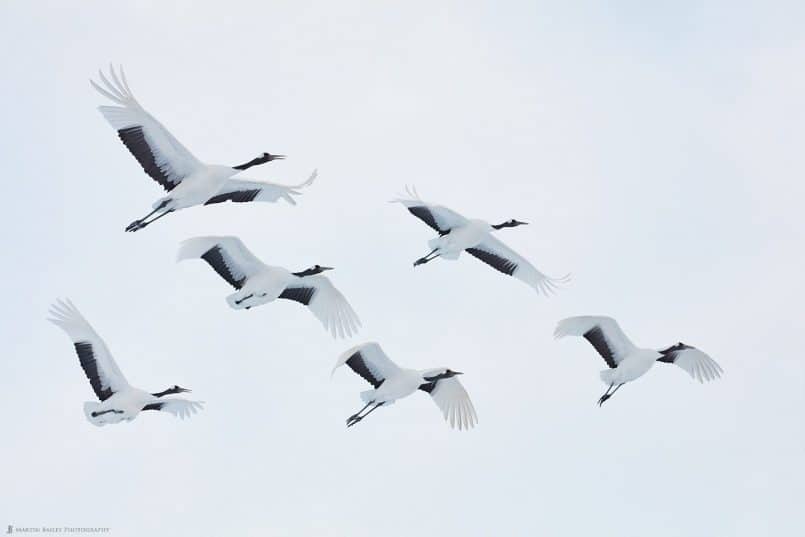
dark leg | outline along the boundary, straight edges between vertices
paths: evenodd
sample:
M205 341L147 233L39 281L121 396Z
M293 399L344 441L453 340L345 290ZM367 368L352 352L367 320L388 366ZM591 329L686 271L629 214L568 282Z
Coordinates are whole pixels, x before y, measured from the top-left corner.
M129 225L125 230L132 232L137 231L149 225L168 214L169 214L175 211L172 209L166 211L149 221L145 221L145 219L136 221Z
M145 216L143 218L136 220L130 224L126 227L125 231L129 232L133 232L141 229L159 218L173 211L170 210L154 219L146 223L146 219L165 207L169 202L171 200L165 200L158 206Z
M366 417L370 414L375 410L384 404L383 402L377 404L362 416L357 416L354 420L347 424L347 428L357 423Z
M135 231L139 229L144 226L144 222L146 219L160 210L167 204L167 201L163 201L163 202L144 217L135 221L128 225L125 231Z
M433 257L428 257L434 254L438 249L438 247L427 254L423 257L419 259L418 259L414 262L414 266L418 266L418 265L426 263L438 257L438 255L434 255Z
M349 417L346 421L347 425L349 426L351 421L356 420L362 412L372 404L371 400L370 402L365 405L364 407L354 414Z
M610 384L610 385L606 393L599 399L598 403L599 407L615 393L623 384L623 383L616 385L615 389L610 392L614 384Z
M239 300L235 300L234 303L237 305L239 305L246 300L253 297L254 295L255 294L250 294L246 296Z
M112 409L108 410L99 412L91 412L91 416L93 417L97 417L108 413L119 413L121 414L125 412L121 410L117 410Z

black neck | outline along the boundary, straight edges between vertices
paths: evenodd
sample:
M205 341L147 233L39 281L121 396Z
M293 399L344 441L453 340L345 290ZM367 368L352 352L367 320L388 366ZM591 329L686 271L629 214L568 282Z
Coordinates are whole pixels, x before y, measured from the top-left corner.
M663 356L667 356L669 354L692 348L692 347L681 342L680 342L675 345L669 347L665 349L659 350L659 351Z
M508 222L504 222L504 223L494 225L493 223L492 227L497 230L498 230L509 227L514 227L514 225Z
M299 272L297 272L291 273L296 276L301 277L309 276L321 273L324 270L319 267L312 267Z
M437 382L442 379L449 378L452 376L446 372L430 377L423 377L425 380L432 383Z
M270 158L263 156L252 159L252 160L246 163L232 167L235 169L243 171L253 166L261 164L268 162Z
M163 396L172 394L179 393L179 391L173 388L169 388L165 390L160 392L150 394L152 395L159 398L163 397Z

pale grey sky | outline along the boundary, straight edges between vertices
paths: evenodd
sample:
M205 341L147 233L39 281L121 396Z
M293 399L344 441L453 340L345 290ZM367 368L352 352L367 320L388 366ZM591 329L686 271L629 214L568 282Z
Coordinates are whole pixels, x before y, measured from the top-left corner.
M805 153L805 9L801 2L506 2L74 2L5 1L0 7L0 36L5 268L0 453L0 526L109 526L114 536L171 535L305 536L516 535L654 537L800 535L805 484L805 367L801 356ZM263 151L288 154L289 160L250 170L251 177L294 183L318 167L320 177L293 208L283 204L225 205L179 212L134 235L122 231L163 193L139 168L94 107L104 103L87 82L107 62L123 63L137 98L202 160L236 165ZM294 304L273 304L246 312L227 308L228 286L202 263L174 263L178 242L199 234L237 234L265 261L294 269L324 263L365 324L352 341L332 341L310 313ZM130 382L153 391L177 382L208 403L205 411L184 423L168 415L144 415L132 423L98 429L86 422L80 405L93 396L65 334L44 320L52 299L70 296L107 342ZM400 207L385 202L412 183L426 199L493 222L515 217L533 224L500 233L503 239L551 275L573 272L574 282L548 300L470 258L411 269L433 233ZM367 386L347 370L328 376L340 351L365 340L377 340L401 365L460 369L481 421L469 434L450 430L424 393L383 409L347 431L343 421L362 405L357 394ZM555 321L573 314L612 314L639 345L660 346L681 340L706 350L726 369L723 380L702 386L675 367L658 367L598 409L603 363L583 340L552 340Z

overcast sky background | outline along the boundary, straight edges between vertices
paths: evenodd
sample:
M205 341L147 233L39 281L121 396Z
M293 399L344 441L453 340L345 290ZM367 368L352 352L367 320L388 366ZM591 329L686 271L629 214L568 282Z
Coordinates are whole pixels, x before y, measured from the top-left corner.
M805 367L802 354L805 100L805 6L800 2L490 2L163 2L4 2L0 6L4 276L0 410L0 526L107 526L113 535L363 536L370 535L801 536L805 470ZM320 176L294 207L284 204L230 204L181 211L134 235L122 231L163 193L143 172L94 107L107 103L87 82L109 60L123 64L138 100L204 162L236 165L264 151L288 154L289 160L252 169L246 176L296 184L318 167ZM179 241L202 234L236 234L264 261L298 270L316 263L337 267L330 275L362 318L364 328L354 340L332 340L311 314L292 302L233 312L224 302L230 288L202 262L174 263ZM208 406L188 422L152 412L131 423L97 429L84 419L81 402L94 398L67 336L44 319L52 300L70 296L105 340L131 383L153 392L178 382ZM423 198L493 222L516 218L533 224L501 232L500 237L550 275L572 272L575 280L549 300L471 258L411 268L433 233L399 206L386 203L408 184L415 184ZM378 411L353 429L343 426L367 385L347 369L329 372L342 350L375 339L398 364L419 368L447 366L461 371L481 421L471 432L452 431L424 393ZM722 380L701 386L676 367L660 365L598 409L603 362L584 340L552 340L556 321L577 314L611 314L637 344L658 347L682 340L709 352L726 370Z

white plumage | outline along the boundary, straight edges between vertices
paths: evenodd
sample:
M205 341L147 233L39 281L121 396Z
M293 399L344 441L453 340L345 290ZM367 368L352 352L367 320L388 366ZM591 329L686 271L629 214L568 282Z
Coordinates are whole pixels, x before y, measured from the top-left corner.
M293 273L284 268L266 265L251 253L241 240L235 237L224 237L209 236L189 239L182 243L178 256L179 260L199 258L207 262L220 276L238 291L227 297L228 304L234 309L249 309L281 298L295 301L305 305L334 337L349 337L358 331L360 324L358 317L346 299L321 272L332 269L318 265L304 271Z
M429 393L445 418L453 428L464 429L472 428L478 422L476 412L468 394L455 375L463 374L447 368L438 368L418 371L413 369L401 368L391 361L376 342L369 342L349 349L339 357L333 372L345 363L357 374L373 385L374 389L362 392L360 397L366 405L347 420L347 427L352 426L380 406L392 404L398 399L406 397L419 390ZM360 414L370 406L373 407L364 414Z
M84 402L84 412L89 422L97 426L134 420L142 410L158 410L170 413L183 419L195 413L202 408L202 403L179 398L165 398L166 395L191 391L175 385L161 392L151 393L131 386L125 378L115 362L105 343L69 300L58 302L51 307L49 320L64 330L73 341L81 365L96 395L101 402Z
M613 318L602 316L578 316L565 319L558 323L554 336L560 338L567 336L577 336L586 338L604 359L609 368L601 372L601 379L608 387L607 391L599 400L599 405L608 399L623 384L634 380L645 374L656 362L673 363L685 370L691 377L701 382L710 381L720 377L724 370L709 356L700 350L680 342L664 349L658 350L636 347Z
M100 106L99 110L117 132L120 138L140 164L145 172L162 186L169 194L154 203L152 212L128 226L125 231L136 231L171 212L192 206L226 202L276 201L282 199L292 204L296 203L292 196L302 194L297 190L312 183L316 176L316 171L305 181L297 185L283 185L246 179L231 179L235 175L250 167L285 157L264 153L249 162L237 166L211 165L202 163L169 132L164 126L144 109L133 96L121 67L119 76L110 66L111 81L100 71L99 76L104 87L90 80L96 90L120 106ZM161 211L159 215L148 221L149 216Z
M555 291L558 284L569 281L569 275L559 278L550 278L538 270L530 262L492 235L494 231L509 227L514 227L527 224L513 219L494 226L482 220L466 218L454 211L443 206L427 203L421 200L415 190L407 188L408 198L400 198L392 201L402 204L415 216L439 233L438 237L427 242L432 252L414 262L414 266L426 263L438 257L451 260L458 259L461 253L466 252L499 271L516 278L532 287L538 292L548 295Z

